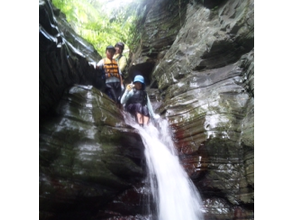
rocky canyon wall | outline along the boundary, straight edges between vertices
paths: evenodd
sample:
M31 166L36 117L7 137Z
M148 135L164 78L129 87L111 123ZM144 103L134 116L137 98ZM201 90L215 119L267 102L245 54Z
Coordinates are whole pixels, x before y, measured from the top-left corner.
M254 207L254 2L237 0L202 1L190 0L158 0L146 1L141 4L145 11L139 23L140 37L137 49L132 53L130 71L140 70L146 78L149 93L157 113L168 120L179 155L182 164L198 189L203 199L205 219L253 219ZM98 80L101 75L88 64L101 58L89 43L74 33L65 20L65 17L46 0L39 0L39 62L40 70L39 74L40 150L40 189L40 219L144 219L144 194L143 181L146 173L143 152L144 147L139 135L123 122L123 114L103 92L103 83Z
M133 57L132 63L141 65L151 63L154 67L149 76L151 89L154 99L161 103L156 111L167 118L173 130L174 140L177 146L182 163L202 194L209 215L213 214L216 219L253 219L254 193L254 2L237 0L219 1L166 1L162 0L153 2L143 22L142 41ZM144 48L156 48L151 52ZM175 34L169 34L172 29Z

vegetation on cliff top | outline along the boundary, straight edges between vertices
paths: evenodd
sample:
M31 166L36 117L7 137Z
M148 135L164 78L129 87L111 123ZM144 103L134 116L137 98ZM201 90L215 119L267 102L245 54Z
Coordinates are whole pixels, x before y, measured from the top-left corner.
M142 0L99 0L52 0L53 5L60 10L66 15L66 19L78 35L82 37L92 44L93 46L101 56L105 56L105 48L109 45L113 45L120 41L125 43L125 52L134 47L134 42L136 42L138 38L135 28L135 24L138 19L137 12Z

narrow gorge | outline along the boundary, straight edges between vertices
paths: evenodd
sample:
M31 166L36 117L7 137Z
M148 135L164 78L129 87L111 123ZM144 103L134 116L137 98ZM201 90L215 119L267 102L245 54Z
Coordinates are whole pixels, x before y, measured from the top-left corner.
M147 87L155 112L167 121L171 130L171 136L178 153L180 161L188 175L199 191L203 204L204 220L254 220L254 4L253 0L179 0L144 0L141 8L143 16L138 23L138 40L136 50L130 52L129 77L126 81L131 81L136 70L142 71L147 83ZM50 0L39 0L39 215L42 220L60 219L107 220L146 220L146 190L144 181L147 174L143 140L134 128L125 123L123 112L105 95L100 73L92 67L91 63L99 61L104 55L98 53L91 44L76 34L66 20L64 14L53 6Z

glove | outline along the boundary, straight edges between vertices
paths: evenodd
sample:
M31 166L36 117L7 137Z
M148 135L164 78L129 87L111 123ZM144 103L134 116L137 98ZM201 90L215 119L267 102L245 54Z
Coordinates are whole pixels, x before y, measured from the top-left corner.
M132 84L128 84L126 88L127 88L128 92L129 90L130 92L133 87L133 85Z
M121 88L122 92L124 89L124 85L122 83Z

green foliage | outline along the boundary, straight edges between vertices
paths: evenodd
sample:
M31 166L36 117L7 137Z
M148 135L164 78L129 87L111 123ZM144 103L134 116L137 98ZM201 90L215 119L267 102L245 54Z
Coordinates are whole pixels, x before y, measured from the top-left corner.
M124 52L126 52L133 46L133 42L137 42L141 38L137 34L135 26L136 22L138 19L136 14L140 5L140 1L136 0L127 4L123 4L123 1L117 1L118 3L112 0L52 0L53 5L61 10L66 15L66 19L75 31L78 34L92 44L101 56L105 56L105 48L109 45L113 45L120 41L125 43L125 48Z

